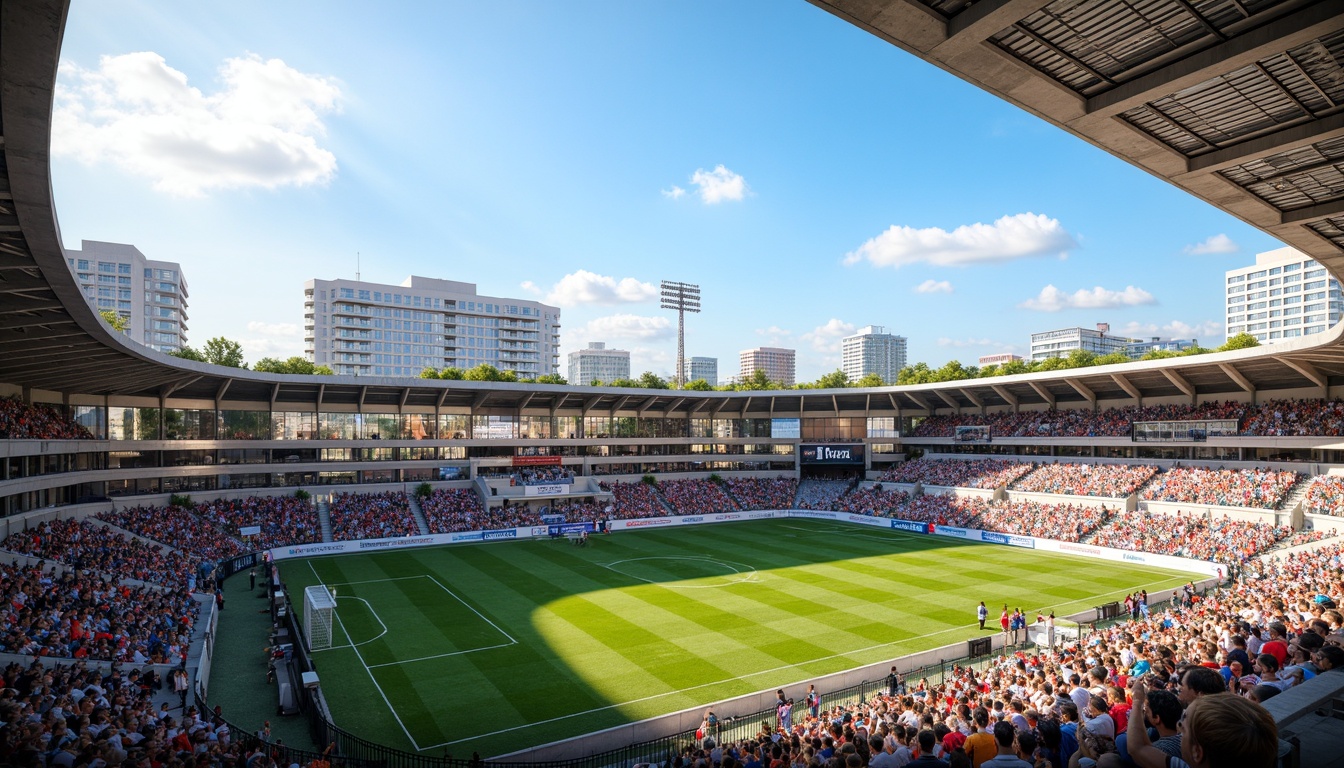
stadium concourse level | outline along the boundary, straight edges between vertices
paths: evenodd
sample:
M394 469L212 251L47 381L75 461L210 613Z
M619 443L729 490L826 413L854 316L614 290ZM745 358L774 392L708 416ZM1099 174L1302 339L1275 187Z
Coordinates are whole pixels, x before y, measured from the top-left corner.
M375 538L401 537L421 533L413 516L407 495L399 490L379 493L338 493L333 495L329 505L333 541L344 541Z
M923 420L914 430L913 437L953 437L958 426L989 426L995 437L1128 437L1132 422L1230 419L1238 420L1238 433L1245 436L1344 436L1344 401L1313 399L1267 400L1255 405L1230 401L1203 403L1196 406L1170 405L1112 408L1095 411L1085 410L1053 410L1012 413L937 415Z

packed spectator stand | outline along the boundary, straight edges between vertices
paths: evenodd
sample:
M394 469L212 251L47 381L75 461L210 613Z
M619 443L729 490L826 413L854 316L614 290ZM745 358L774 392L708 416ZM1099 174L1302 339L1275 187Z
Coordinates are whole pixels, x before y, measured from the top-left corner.
M707 479L683 479L679 480L665 480L658 483L657 489L669 503L676 514L683 515L729 512L737 509L735 503L718 483Z
M388 491L380 493L337 493L332 495L329 507L333 540L338 541L406 536L420 533L405 492L400 491Z
M800 481L796 499L796 506L801 509L808 510L826 510L833 509L838 500L858 482L853 478L805 478Z
M733 477L726 480L727 491L742 510L769 510L788 509L792 507L797 490L797 482L791 477L768 478Z
M12 534L0 542L0 549L44 559L54 560L79 570L101 572L181 591L195 588L201 558L166 549L162 544L147 544L139 539L113 530L105 525L96 525L86 520L58 519L41 523L33 528Z
M1084 496L1125 497L1137 491L1150 480L1160 470L1156 466L1142 465L1064 463L1052 463L1039 465L1010 485L1011 490L1027 492Z
M946 459L942 460L920 460L900 463L882 473L879 482L914 483L936 486L992 489L1011 484L1033 469L1032 463L995 459L965 460Z
M452 489L437 489L419 502L431 533L435 534L488 529L497 527L486 517L485 510L476 491L472 489L456 488Z
M642 482L630 483L614 481L601 483L601 489L612 493L614 497L613 512L613 519L636 519L663 516L671 512L664 506L652 484Z
M235 499L219 499L196 504L196 514L223 527L226 531L243 539L251 550L268 549L279 546L317 542L321 540L321 531L317 513L310 501L292 496L254 496ZM254 535L243 534L241 529L259 527L261 531Z
M159 506L138 506L102 511L96 515L97 519L143 537L168 542L181 551L190 553L208 561L217 561L251 552L253 548L243 546L239 540L218 525L202 518L181 507L175 506L160 507Z
M69 419L57 407L43 404L25 403L17 398L0 397L0 439L89 439L93 437L85 427Z
M1344 476L1338 475L1325 475L1314 478L1306 493L1305 504L1310 512L1334 516L1344 516Z
M1277 509L1287 498L1291 489L1304 478L1296 472L1259 468L1249 468L1233 470L1216 470L1191 467L1175 467L1161 474L1141 495L1146 500L1208 505L1249 507L1263 509Z

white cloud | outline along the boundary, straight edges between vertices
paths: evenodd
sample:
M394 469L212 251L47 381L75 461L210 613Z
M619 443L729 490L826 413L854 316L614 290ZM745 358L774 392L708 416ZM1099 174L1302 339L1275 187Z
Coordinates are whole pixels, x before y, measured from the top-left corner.
M531 295L541 295L544 291L531 280L520 282L520 288Z
M625 303L636 303L653 300L658 297L658 290L653 284L641 282L633 278L624 278L618 281L613 277L601 275L583 270L563 276L548 293L546 301L562 307L570 307L583 304L611 305Z
M1156 300L1148 291L1128 285L1123 291L1114 291L1097 286L1090 290L1082 289L1070 294L1057 288L1053 285L1048 285L1043 288L1038 296L1021 303L1020 307L1040 311L1053 312L1068 308L1098 309L1157 304Z
M953 285L948 281L936 281L932 279L927 279L915 288L915 292L923 294L946 293L953 293Z
M1220 254L1226 254L1238 252L1240 248L1232 239L1225 234L1219 234L1211 236L1198 244L1189 245L1184 248L1184 253L1195 255Z
M853 335L857 329L854 324L832 318L827 323L801 335L799 339L810 344L815 351L826 353L838 352L840 338Z
M1131 322L1120 328L1114 330L1115 333L1142 338L1156 336L1160 337L1209 340L1224 337L1224 324L1220 321L1207 321L1191 324L1176 320L1165 324Z
M261 334L265 336L278 337L297 337L299 333L299 325L292 323L266 323L259 321L249 321L246 327L249 332Z
M106 161L131 174L152 180L155 189L177 196L200 196L213 189L270 188L328 183L337 171L335 155L318 144L317 138L325 134L322 116L339 111L342 91L336 79L299 72L278 59L265 60L255 55L227 59L218 71L222 87L211 95L189 85L186 75L168 66L162 56L149 51L102 57L96 71L66 63L61 66L53 114L52 149L54 155L71 157L88 166Z
M755 329L755 334L765 338L764 346L773 346L777 347L791 343L794 335L791 330L785 329L773 325L767 328L761 328Z
M595 341L601 341L613 338L636 339L646 340L668 338L675 336L675 327L668 317L652 317L627 314L618 314L593 319L584 326L579 335L584 338Z
M954 339L946 337L939 337L936 342L938 346L960 349L965 348L987 348L1000 350L1011 353L1017 349L1017 345L985 338Z
M665 197L673 200L680 199L686 192L686 190L674 184L670 189L661 190L661 194Z
M703 203L709 205L716 204L726 201L741 201L749 191L744 177L719 164L711 171L697 169L691 178L691 183L698 187L698 193Z
M844 257L844 264L853 264L866 260L875 266L896 268L921 262L941 266L964 266L980 263L993 263L1054 254L1062 257L1078 246L1076 239L1055 219L1030 212L1001 217L992 224L977 223L961 226L950 232L936 227L920 229L894 225Z

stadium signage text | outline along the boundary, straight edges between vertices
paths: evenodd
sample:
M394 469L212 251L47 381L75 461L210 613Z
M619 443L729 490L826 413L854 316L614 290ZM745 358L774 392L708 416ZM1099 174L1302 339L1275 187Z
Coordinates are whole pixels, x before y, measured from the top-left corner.
M501 530L482 531L482 536L483 540L488 541L494 540L511 539L517 538L517 529L503 529Z
M570 493L573 485L567 484L554 483L550 484L524 485L524 496L542 496L564 494Z
M427 546L436 543L434 537L418 537L416 538L394 539L387 539L359 541L359 549L392 548Z
M835 445L817 444L799 444L800 463L807 464L864 465L864 444L856 444L839 444Z
M1035 548L1035 541L1033 538L986 531L981 531L981 540L986 542L1028 548Z
M533 466L560 465L562 462L562 456L514 456L512 459L512 466Z
M479 531L474 531L472 532L460 532L450 534L450 542L457 542L478 541L482 541L482 533Z
M923 533L927 533L927 525L924 523L913 521L893 519L889 521L891 528L910 532Z

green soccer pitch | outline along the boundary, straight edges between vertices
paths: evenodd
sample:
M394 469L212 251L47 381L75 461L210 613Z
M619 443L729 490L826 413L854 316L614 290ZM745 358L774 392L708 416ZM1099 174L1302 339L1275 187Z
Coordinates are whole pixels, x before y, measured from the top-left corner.
M500 754L757 691L805 683L811 678L965 640L978 634L973 609L984 599L996 629L1001 605L1065 615L1143 588L1158 595L1190 580L1191 574L811 519L779 519L597 535L582 549L561 539L463 545L281 562L282 576L300 612L304 587L319 583L335 589L337 601L333 648L315 653L317 669L336 724L363 737L402 749L455 756Z

